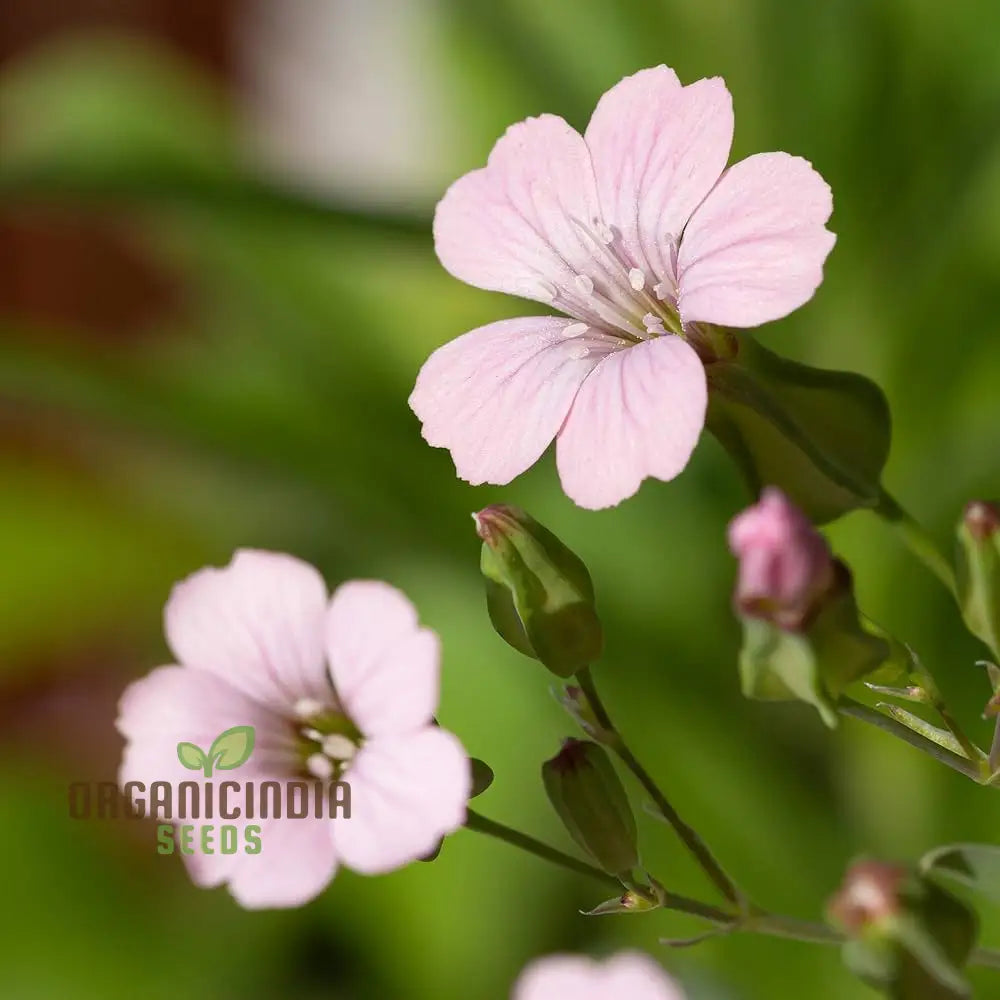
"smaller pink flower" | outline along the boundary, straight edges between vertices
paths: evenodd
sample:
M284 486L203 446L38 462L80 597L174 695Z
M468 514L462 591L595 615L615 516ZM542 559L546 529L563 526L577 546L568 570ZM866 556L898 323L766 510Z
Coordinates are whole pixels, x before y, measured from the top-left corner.
M739 611L754 617L764 617L786 628L798 628L809 615L818 599L832 587L834 580L833 558L826 540L780 490L769 486L764 490L758 503L742 512L730 523L728 537L730 549L739 558L739 574L734 600Z
M515 985L511 1000L607 1000L614 997L623 1000L684 1000L684 994L660 966L642 952L624 951L602 962L584 956L554 955L537 960L524 970Z
M322 578L313 567L288 555L243 549L224 569L204 568L175 587L165 609L166 637L179 665L161 667L128 687L120 701L117 725L126 742L119 783L169 781L173 786L194 776L178 760L177 743L184 741L207 748L218 734L234 726L254 726L256 743L249 762L225 776L247 782L342 779L350 785L351 817L235 820L241 834L248 823L260 825L260 854L183 854L194 883L205 888L227 883L230 893L246 909L303 905L321 892L342 865L364 874L385 873L431 853L441 838L464 824L470 787L469 760L456 737L432 724L439 696L439 638L419 624L414 607L401 592L380 581L350 581L329 596Z
M647 476L670 481L684 469L704 427L708 395L705 367L721 337L715 327L750 328L785 316L809 300L822 280L823 264L836 239L824 226L833 209L830 188L807 160L781 152L755 154L727 168L734 128L731 96L720 78L703 79L684 87L670 68L660 65L627 77L602 96L582 136L557 115L543 115L514 125L498 140L485 166L456 180L436 208L434 233L437 255L448 272L471 285L533 299L564 314L505 319L473 330L436 350L422 367L409 401L429 444L449 450L462 480L504 485L533 465L555 439L557 469L566 494L581 507L596 509L614 505L634 494Z

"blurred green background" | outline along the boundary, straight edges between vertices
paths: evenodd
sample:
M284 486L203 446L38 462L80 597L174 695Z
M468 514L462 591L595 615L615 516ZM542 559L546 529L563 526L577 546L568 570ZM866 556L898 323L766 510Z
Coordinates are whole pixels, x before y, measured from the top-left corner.
M807 707L750 704L739 697L725 524L747 499L721 449L707 437L677 483L647 482L637 497L601 514L577 510L560 492L551 456L507 488L470 488L456 479L448 454L427 447L405 402L420 364L435 347L474 326L537 308L460 285L436 263L428 227L435 202L452 178L480 165L508 123L548 110L582 128L600 93L637 68L666 61L686 81L722 74L735 96L735 157L778 148L809 157L834 187L836 247L815 300L762 335L767 346L808 363L859 370L880 382L892 403L896 433L886 483L948 547L964 500L1000 494L1000 292L1000 6L971 0L834 0L810 5L777 0L297 0L287 3L5 1L0 18L0 847L0 995L6 998L289 998L503 998L524 962L549 951L649 947L697 998L849 1000L870 995L841 970L836 950L748 936L669 952L656 939L696 933L697 924L671 914L583 919L605 890L468 831L450 838L437 861L372 880L341 874L322 898L298 912L245 913L222 891L194 889L177 859L157 856L151 826L70 821L64 800L67 781L114 777L120 746L113 729L114 703L127 682L167 659L159 615L172 582L206 564L224 564L238 545L285 549L318 564L329 581L377 576L406 589L445 644L442 721L498 773L479 810L571 850L542 793L537 768L572 731L542 670L503 645L486 621L471 512L497 500L521 504L558 532L591 566L609 639L596 678L633 747L748 890L768 907L815 920L855 854L907 859L948 840L995 840L1000 799L900 744L849 721L831 735ZM832 540L854 568L864 610L917 647L976 736L988 690L947 596L873 516L859 512L832 526ZM667 829L640 818L647 864L673 890L711 898ZM1000 995L1000 977L976 973L981 996ZM1000 944L1000 920L985 912L984 942Z

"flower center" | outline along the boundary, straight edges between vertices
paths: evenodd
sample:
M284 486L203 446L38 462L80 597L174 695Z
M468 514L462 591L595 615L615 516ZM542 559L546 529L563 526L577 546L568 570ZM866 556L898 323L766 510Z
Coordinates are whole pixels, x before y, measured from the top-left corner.
M307 776L324 780L339 780L347 770L363 740L361 733L338 706L331 706L312 699L301 699L295 706L296 755L300 770Z
M580 340L577 356L583 357L599 347L614 350L670 333L685 335L677 310L676 262L678 240L672 235L665 236L664 245L666 275L659 275L636 265L622 244L620 234L599 219L588 223L571 216L571 222L581 247L590 258L586 273L576 273L572 280L557 287L545 282L541 288L545 298L578 321L566 327L564 337Z

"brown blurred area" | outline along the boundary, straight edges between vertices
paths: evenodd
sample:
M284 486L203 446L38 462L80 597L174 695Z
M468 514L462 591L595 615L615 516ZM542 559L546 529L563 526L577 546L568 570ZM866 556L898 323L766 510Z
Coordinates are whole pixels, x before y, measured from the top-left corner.
M18 326L35 331L55 330L98 342L124 344L150 327L152 320L173 304L172 283L149 258L124 219L61 207L32 207L28 209L13 207L0 210L0 314L18 320ZM241 0L47 0L5 0L0 7L0 70L33 50L68 34L107 29L145 36L179 53L226 89L234 80L232 38Z
M155 327L158 318L178 307L179 292L172 277L145 251L139 234L125 215L62 205L31 205L0 208L0 315L9 320L3 336L29 336L84 351L124 350ZM70 757L89 774L112 774L119 751L113 725L116 702L129 661L128 643L110 636L93 648L25 665L25 670L11 672L0 691L0 728L7 744L33 743L45 732L47 748L58 757ZM108 29L147 37L182 55L226 90L234 80L231 40L240 0L5 0L0 6L0 70L65 35ZM21 407L6 407L0 398L0 452L17 465L44 465L74 477L92 476L78 455L79 432L39 413L28 415ZM93 733L107 733L107 738L95 744Z

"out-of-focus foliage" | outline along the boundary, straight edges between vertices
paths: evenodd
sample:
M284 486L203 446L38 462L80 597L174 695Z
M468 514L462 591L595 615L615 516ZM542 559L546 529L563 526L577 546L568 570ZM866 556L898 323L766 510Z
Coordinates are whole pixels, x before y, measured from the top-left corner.
M646 484L637 497L601 514L576 509L560 492L551 458L505 489L467 487L456 479L447 454L426 447L405 402L420 364L434 347L476 325L536 308L459 285L436 264L428 227L434 200L379 212L378 189L333 205L254 175L238 147L238 116L193 71L132 39L82 38L24 59L0 80L0 207L30 217L55 217L68 206L115 218L182 290L177 304L134 340L96 341L4 316L0 351L0 627L2 995L14 998L359 998L501 998L527 959L550 950L649 947L699 998L848 1000L870 994L841 969L836 949L732 935L683 952L661 948L657 938L695 933L693 922L666 913L583 919L605 890L465 831L448 840L436 862L373 880L341 874L323 898L300 912L242 912L223 892L194 889L176 859L157 856L150 827L69 820L64 797L68 780L115 776L112 699L128 681L169 658L160 633L160 609L173 580L244 545L288 549L318 564L331 583L354 576L378 576L406 589L445 644L441 718L498 776L477 808L572 851L540 785L539 766L572 730L543 673L490 629L478 571L479 542L468 514L493 502L517 503L553 529L589 565L605 630L605 659L594 668L606 700L637 753L749 892L772 909L817 918L849 859L860 852L912 860L937 843L995 840L1000 798L880 734L847 722L832 736L806 706L749 702L740 697L724 524L747 499L723 450L707 437L678 482ZM759 334L769 348L807 363L863 372L883 386L894 413L894 442L884 482L946 543L966 499L999 494L1000 6L981 2L722 0L447 0L420 6L423 67L444 98L437 112L451 140L439 186L483 162L493 141L515 119L552 110L581 128L599 95L626 73L665 61L686 81L721 74L735 94L735 157L780 148L809 157L834 187L837 242L822 289L807 307ZM836 550L853 568L861 608L918 650L977 737L988 738L979 714L990 692L956 608L871 514L854 513L830 529ZM639 813L644 862L672 891L709 896L669 831ZM985 911L983 943L1000 942L1000 921Z

